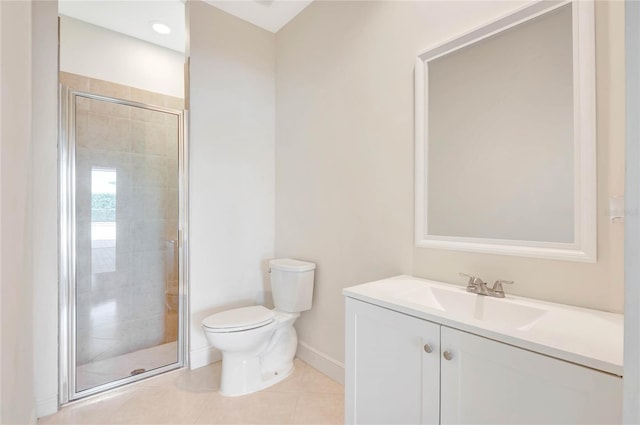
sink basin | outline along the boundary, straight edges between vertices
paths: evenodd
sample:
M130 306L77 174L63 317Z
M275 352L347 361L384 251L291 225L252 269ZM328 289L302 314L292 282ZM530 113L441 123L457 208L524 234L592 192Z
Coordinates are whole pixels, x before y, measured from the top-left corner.
M623 372L623 315L526 298L508 294L502 299L468 293L465 287L436 281L401 275L343 289L346 297L379 306L447 327L456 329L543 354L620 376Z
M413 303L454 315L460 318L478 320L488 325L513 328L523 331L528 330L548 311L542 308L533 307L507 298L501 299L469 293L463 288L444 288L433 286L425 286L398 293L393 297L400 300Z

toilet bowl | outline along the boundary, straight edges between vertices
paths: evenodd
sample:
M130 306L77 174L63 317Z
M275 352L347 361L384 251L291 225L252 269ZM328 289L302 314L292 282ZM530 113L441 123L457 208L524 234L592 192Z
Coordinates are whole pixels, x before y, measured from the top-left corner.
M270 310L262 306L245 307L224 311L210 316L203 320L202 327L209 344L222 352L222 366L220 388L220 393L227 396L236 396L252 393L276 384L290 375L294 371L293 360L297 346L297 335L293 325L301 312L311 308L315 264L291 259L270 260L271 280L275 309Z

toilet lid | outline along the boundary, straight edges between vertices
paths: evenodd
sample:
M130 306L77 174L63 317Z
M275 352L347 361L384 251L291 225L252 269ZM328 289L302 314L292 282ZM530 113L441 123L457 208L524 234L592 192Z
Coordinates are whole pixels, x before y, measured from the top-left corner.
M274 312L262 306L252 306L250 307L238 308L214 314L203 320L202 325L207 328L226 332L246 330L263 326L273 321L274 317Z

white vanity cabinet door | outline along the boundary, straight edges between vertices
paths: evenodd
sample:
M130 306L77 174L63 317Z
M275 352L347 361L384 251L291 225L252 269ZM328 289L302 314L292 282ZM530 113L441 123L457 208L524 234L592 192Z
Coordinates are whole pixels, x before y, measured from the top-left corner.
M345 394L346 398L345 413L347 424L437 424L439 420L440 325L346 297L346 371Z
M448 351L451 355L450 361L442 357L441 368L441 424L608 424L621 423L622 378L542 355L443 326L441 330L442 353Z

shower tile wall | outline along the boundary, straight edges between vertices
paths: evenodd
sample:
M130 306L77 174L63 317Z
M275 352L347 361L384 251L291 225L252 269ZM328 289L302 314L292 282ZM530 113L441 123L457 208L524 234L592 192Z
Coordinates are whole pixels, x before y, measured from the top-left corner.
M178 223L178 123L175 115L79 97L76 104L76 219L77 321L77 362L78 366L176 340L178 323L178 254L176 246ZM183 109L183 100L68 73L61 73L61 82L76 90L175 109ZM115 240L96 240L96 217L92 207L92 194L95 190L96 171L112 175L115 181L115 212L111 229L115 228Z

